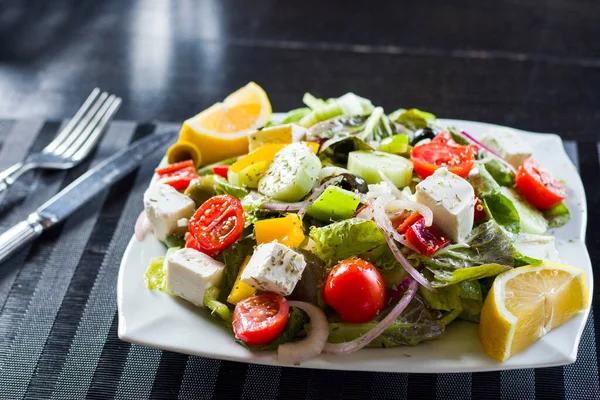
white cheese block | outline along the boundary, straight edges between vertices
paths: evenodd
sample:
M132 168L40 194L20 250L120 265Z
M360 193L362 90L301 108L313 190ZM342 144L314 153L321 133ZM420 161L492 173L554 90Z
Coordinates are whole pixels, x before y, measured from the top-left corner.
M496 152L518 169L526 159L532 156L533 150L530 145L525 142L515 133L508 130L504 130L497 134L493 135L489 134L482 137L481 142Z
M521 233L516 239L514 243L513 243L518 252L526 256L548 262L560 262L559 254L555 245L555 238L552 236L537 235L533 234Z
M454 242L461 242L466 238L473 228L474 212L474 207L475 203L473 187L464 179L450 172L445 168L438 168L434 174L428 177L416 186L416 193L415 197L416 201L429 207L433 213L433 223L446 235Z
M186 230L186 225L182 226L177 222L184 218L188 219L193 215L195 208L195 202L189 197L179 192L172 187L163 183L156 182L147 189L144 195L144 206L147 217L154 229L154 233L157 239L164 241L166 236L174 234L183 234Z
M241 276L241 280L251 286L259 290L278 293L284 296L291 294L300 278L306 266L305 257L286 246L275 241L268 243L259 245L255 250L250 260L246 266Z
M225 267L224 264L213 259L207 255L191 248L183 248L173 253L167 257L165 261L166 271L166 288L171 294L176 295L200 307L204 307L204 295L207 288L220 285L222 280Z

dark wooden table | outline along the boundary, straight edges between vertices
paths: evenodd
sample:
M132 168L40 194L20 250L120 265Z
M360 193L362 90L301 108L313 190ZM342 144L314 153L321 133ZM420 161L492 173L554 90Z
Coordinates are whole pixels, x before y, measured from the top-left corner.
M445 117L494 123L535 131L556 133L574 142L590 210L587 241L593 264L600 264L600 187L597 144L600 140L600 2L596 0L500 1L447 0L368 2L284 1L254 0L158 1L0 0L0 118L5 125L31 119L57 121L70 116L95 85L124 97L118 120L181 122L253 79L266 89L276 112L301 106L301 95L307 91L319 96L334 97L351 90L390 110L400 107L417 107ZM278 394L280 398L341 396L368 395L377 384L398 385L409 398L436 394L436 376L394 377L364 373L321 372L282 369ZM100 398L114 392L131 346L119 342L112 327L102 352L109 360L89 393ZM178 394L182 377L191 360L184 356L163 352L151 392L157 398ZM211 364L205 366L220 369L214 393L235 396L246 392L243 380L261 371L236 363ZM535 372L536 398L562 397L566 390L562 368ZM473 398L484 395L500 398L500 373L476 374L467 381ZM86 299L86 292L72 294L76 316L65 314L52 331L49 341L63 329L75 329L84 308L76 299ZM59 340L44 347L46 371L67 357L68 347ZM50 395L58 372L44 376L35 371L32 380L38 387L27 394ZM39 136L48 141L59 124L46 122ZM109 194L108 213L125 202L113 191ZM592 322L597 338L600 333L600 312L595 313ZM140 124L132 137L149 133L151 125ZM7 351L0 347L0 372ZM60 232L44 239L48 247ZM0 331L11 322L0 319ZM93 280L80 287L91 291ZM22 287L12 286L18 296ZM0 122L0 142L4 131Z

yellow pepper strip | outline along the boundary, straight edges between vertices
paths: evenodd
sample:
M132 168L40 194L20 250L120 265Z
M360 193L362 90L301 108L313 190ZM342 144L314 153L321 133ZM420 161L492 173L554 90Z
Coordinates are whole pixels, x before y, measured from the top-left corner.
M301 142L303 143L312 150L312 151L316 156L318 153L319 147L320 147L319 143L314 142L310 142L304 141L306 142Z
M268 219L258 221L254 224L256 240L258 244L267 243L277 240L280 243L292 247L297 247L304 241L305 237L303 230L301 218L295 214L289 214L284 217Z
M244 182L245 178L241 176L241 172L254 164L263 163L262 167L265 171L271 163L276 153L280 151L287 144L274 143L272 144L267 144L251 152L234 163L231 166L228 171L228 181L232 184L241 186ZM257 181L261 177L257 177Z
M168 149L167 154L167 159L169 164L171 164L192 159L197 169L201 165L202 159L201 154L196 145L190 142L181 140L175 143Z
M247 256L239 270L237 277L235 281L232 289L226 301L234 305L243 300L255 294L256 289L245 283L240 280L242 274L244 270L251 258L250 256Z

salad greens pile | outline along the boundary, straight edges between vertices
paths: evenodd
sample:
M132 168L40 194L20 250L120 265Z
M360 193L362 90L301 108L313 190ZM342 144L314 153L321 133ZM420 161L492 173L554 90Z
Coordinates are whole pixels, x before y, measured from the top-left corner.
M236 335L238 342L252 350L276 350L280 345L305 339L315 324L312 315L293 305L294 301L306 302L320 308L328 321L327 343L351 342L378 328L404 297L417 272L430 285L421 285L400 314L366 345L372 347L410 346L442 336L447 325L458 319L476 323L493 278L508 269L555 260L554 239L544 235L547 229L562 226L570 220L570 214L561 197L552 197L548 207L533 204L521 175L527 172L531 154L517 144L512 148L493 149L456 128L444 128L431 113L415 109L399 109L387 114L367 100L350 92L338 98L321 99L307 93L303 98L305 107L291 110L278 120L270 121L262 131L281 129L303 129L303 144L268 144L248 154L245 162L235 158L198 169L198 177L179 193L193 201L194 209L200 208L220 195L230 195L240 205L241 225L234 242L211 252L202 247L201 234L192 232L192 222L198 217L189 215L189 231L178 228L164 239L169 251L166 256L152 260L145 277L148 288L169 291L169 257L183 247L200 250L224 267L220 278L206 283L202 303ZM347 316L332 298L332 278L341 262L351 265L357 258L373 266L382 283L380 290L384 303L366 320L359 322ZM236 319L245 300L263 292L275 282L279 294L293 303L279 333L267 343L255 344L236 330ZM278 261L281 265L302 270L297 277L286 273L273 273L259 258L259 249L274 245L273 239L281 243L268 255L276 266L275 257L290 249L302 259L301 263L288 265L289 257ZM424 191L419 183L437 179L440 192L432 194ZM456 178L465 189L457 189L440 177L442 169ZM522 165L513 165L497 153L522 156L526 159ZM349 299L356 295L356 285L337 289ZM466 225L469 234L459 240L449 240ZM226 175L219 174L216 168L226 168ZM152 211L147 204L146 213L150 216ZM188 299L183 291L176 294Z

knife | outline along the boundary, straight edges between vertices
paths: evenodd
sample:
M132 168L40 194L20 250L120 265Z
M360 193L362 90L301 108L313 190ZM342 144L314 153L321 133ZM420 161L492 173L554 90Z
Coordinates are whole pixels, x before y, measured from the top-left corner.
M174 139L176 132L168 132L149 136L137 141L129 147L118 152L84 174L40 207L25 220L15 225L0 236L0 263L15 251L36 238L46 229L62 221L80 207L106 188L110 186L135 169L150 153Z

